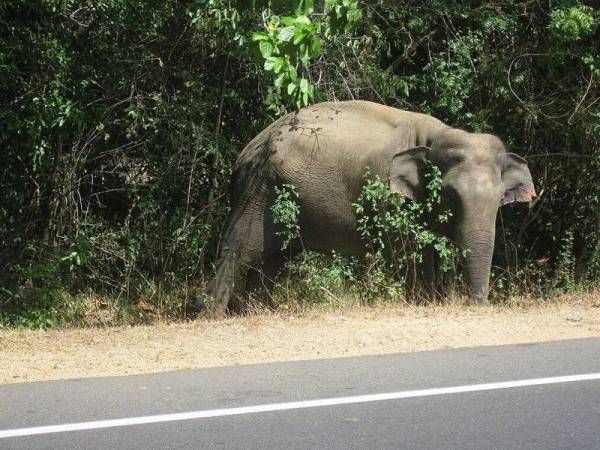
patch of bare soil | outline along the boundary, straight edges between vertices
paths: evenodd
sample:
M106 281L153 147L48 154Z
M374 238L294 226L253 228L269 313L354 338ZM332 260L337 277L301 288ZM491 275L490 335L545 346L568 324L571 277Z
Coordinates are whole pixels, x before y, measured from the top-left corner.
M0 331L0 383L9 383L81 377L123 375L230 365L406 352L485 345L497 345L600 336L600 294L566 296L552 303L507 307L446 305L442 306L386 306L329 311L314 311L300 315L265 314L212 321L198 320L194 322L118 328L38 331Z

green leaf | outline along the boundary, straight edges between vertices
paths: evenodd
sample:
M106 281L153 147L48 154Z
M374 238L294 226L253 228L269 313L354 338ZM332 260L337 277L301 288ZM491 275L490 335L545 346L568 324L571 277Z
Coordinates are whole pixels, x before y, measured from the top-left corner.
M302 78L300 81L299 88L300 86L300 90L302 93L306 93L308 90L309 83L308 82L306 79Z
M270 40L270 39L269 35L265 32L253 32L252 35L252 41L254 42L259 41Z
M294 8L296 15L307 14L309 14L313 12L314 8L314 0L295 0L293 4L294 4Z
M277 57L274 64L273 70L275 74L279 74L286 63L286 61L284 58L280 57Z
M269 41L261 40L259 43L259 47L261 54L265 59L269 58L272 54L274 49L274 45L270 42Z
M290 65L289 65L287 70L288 76L292 81L296 81L298 77L297 72L294 66Z
M281 18L280 21L281 24L287 27L293 26L295 22L295 17L286 16Z
M310 25L311 23L310 19L305 15L301 15L297 17L296 17L294 22L296 23L294 24L301 26Z
M314 57L319 56L321 51L321 41L319 37L315 35L315 36L312 37L310 51L311 49L311 56Z
M269 57L265 60L264 65L264 69L268 71L274 70L273 69L275 65L278 60L279 60L283 58L273 57Z
M293 44L296 45L302 41L306 36L307 35L304 29L300 28L296 28L295 32L294 30L294 35Z
M294 27L290 26L280 29L280 30L278 34L278 38L279 42L289 42L292 37L294 33Z
M300 59L302 63L306 66L310 63L310 57L309 48L306 46L302 46L301 50L300 48L301 55Z
M297 87L295 83L294 82L290 82L287 87L287 92L290 97L296 88Z
M274 83L274 84L276 88L281 88L282 84L286 77L286 75L285 73L281 73L276 79Z
M346 16L349 23L353 23L359 21L362 17L362 12L358 9L350 9L349 11L348 9Z

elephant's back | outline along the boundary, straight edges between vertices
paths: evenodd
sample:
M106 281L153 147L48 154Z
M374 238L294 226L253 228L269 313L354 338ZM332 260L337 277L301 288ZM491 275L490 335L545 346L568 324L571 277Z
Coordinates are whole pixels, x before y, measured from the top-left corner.
M383 137L389 134L403 118L408 120L409 113L386 106L366 101L346 101L344 102L330 102L318 104L304 108L290 117L290 127L285 131L296 138L316 141L320 138L327 143L335 147L337 151L353 150L362 143L367 143L372 146L374 137Z
M427 145L429 131L446 126L433 117L406 111L367 101L345 101L323 103L312 105L282 117L266 128L247 145L238 158L235 179L247 185L248 177L257 172L266 175L274 175L282 181L309 188L327 179L330 186L336 186L346 195L354 196L360 188L365 171L368 166L374 174L387 177L388 166L394 153L418 145ZM323 192L319 200L328 194Z
M385 117L375 113L377 108L371 110L358 102L342 102L338 103L323 103L304 108L295 113L291 113L266 130L271 148L271 162L276 172L298 171L298 165L311 166L317 171L328 166L342 167L349 160L355 161L373 147L374 136L387 136L393 127Z
M357 159L366 158L382 149L392 146L397 149L409 148L415 145L425 145L428 131L446 126L433 117L418 113L405 111L368 101L353 101L328 102L312 105L282 117L263 130L244 148L238 160L238 165L258 160L270 160L276 169L280 168L284 170L286 162L292 162L299 158L308 158L316 162L343 164L345 159L350 159L355 163Z
M321 103L304 108L281 119L267 129L261 138L269 140L269 162L274 171L285 178L301 172L307 176L349 176L348 182L354 181L358 171L361 178L363 174L367 165L377 173L385 171L384 165L394 152L420 145L428 139L418 130L433 128L422 126L429 121L440 122L429 116L400 110L383 105L365 101L347 101L332 103Z
M419 145L427 145L432 133L447 126L435 118L424 114L406 111L367 101L325 102L307 107L286 116L269 130L274 150L283 154L303 152L312 158L341 159L348 157L354 159L364 157L386 148L395 148L397 151Z
M311 129L315 130L320 129L321 133L334 136L338 139L348 138L353 140L381 136L398 128L421 127L433 128L446 127L443 123L434 117L420 113L402 110L385 105L363 100L352 100L339 102L325 102L303 108L297 113L290 115L298 128Z

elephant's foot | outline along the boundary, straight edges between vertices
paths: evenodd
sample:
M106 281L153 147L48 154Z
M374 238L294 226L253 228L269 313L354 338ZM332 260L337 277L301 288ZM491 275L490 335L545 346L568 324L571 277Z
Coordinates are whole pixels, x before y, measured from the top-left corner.
M221 305L214 302L205 309L203 310L202 315L204 318L212 320L217 319L224 318L227 313L226 308Z
M199 293L196 297L194 302L189 306L188 311L191 316L198 316L210 319L217 319L225 316L227 308L223 303L216 300L213 297L206 293Z

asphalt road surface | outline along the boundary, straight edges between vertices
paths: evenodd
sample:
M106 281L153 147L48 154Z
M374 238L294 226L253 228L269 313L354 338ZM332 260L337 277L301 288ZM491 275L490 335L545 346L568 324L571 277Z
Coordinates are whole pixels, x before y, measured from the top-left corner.
M510 449L515 448L600 449L600 339L583 339L536 344L486 347L429 352L193 370L147 375L16 384L0 386L0 449L96 449L238 448L242 449L349 448L363 449L410 448Z

